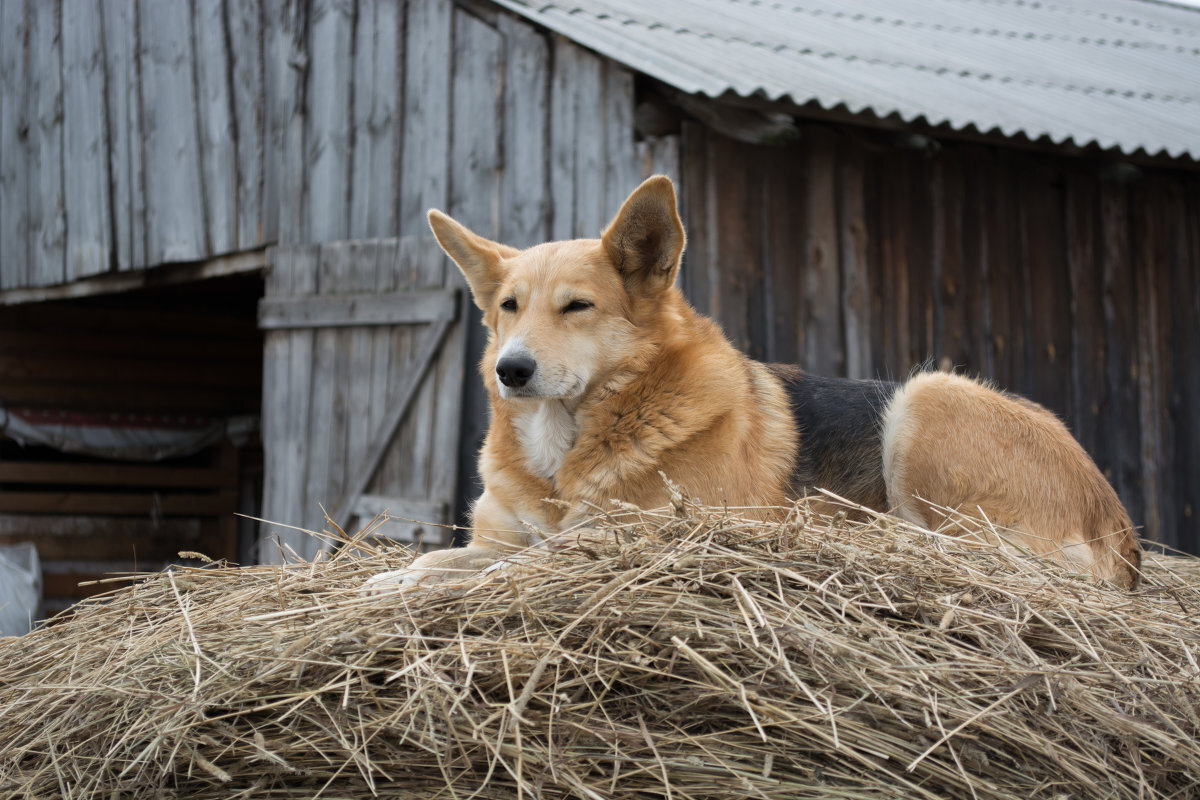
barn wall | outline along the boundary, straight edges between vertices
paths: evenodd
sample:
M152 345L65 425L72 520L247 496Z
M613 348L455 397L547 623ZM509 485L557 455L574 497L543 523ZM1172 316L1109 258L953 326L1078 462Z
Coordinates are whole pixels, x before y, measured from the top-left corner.
M800 143L783 148L742 145L688 123L683 131L682 166L689 244L682 280L695 305L719 319L735 343L762 359L799 363L815 373L896 379L925 364L993 378L999 385L1032 397L1058 413L1097 461L1149 538L1200 552L1200 285L1200 174L1147 170L1140 176L1099 163L969 144L941 143L925 150L896 148L884 135L814 124L804 127Z
M469 212L475 225L526 244L546 237L600 229L615 199L643 170L633 138L632 74L558 37L550 37L484 3L420 0L204 0L193 2L0 0L0 290L55 285L93 275L211 257L270 244L403 236L422 230L428 206Z
M436 0L405 2L352 2L296 6L278 117L282 119L283 181L278 213L280 242L302 243L397 238L407 250L400 260L412 273L380 274L380 291L416 286L465 286L428 231L426 213L432 206L446 211L479 233L522 247L553 237L597 236L631 188L653 171L677 172L678 136L635 143L633 74L559 37L546 34L487 5ZM486 402L472 363L441 358L419 390L372 485L416 496L420 487L459 483L461 506L479 494L473 463L486 426ZM339 493L338 476L354 471L353 454L325 468L327 487L309 477L304 485L278 486L276 493L306 507L271 513L281 522L286 514L320 525L318 504ZM354 385L314 386L308 424L338 442L345 427L341 396L357 397ZM445 352L480 352L484 333L474 308L464 295L463 320L448 335ZM279 469L271 460L272 443L266 441L268 482L304 481L304 470ZM444 425L445 397L463 394L462 424ZM316 276L320 294L337 293L336 274ZM324 354L330 364L341 364L341 349ZM296 379L291 374L268 376L267 381ZM317 343L333 334L307 333ZM326 442L307 443L314 454Z

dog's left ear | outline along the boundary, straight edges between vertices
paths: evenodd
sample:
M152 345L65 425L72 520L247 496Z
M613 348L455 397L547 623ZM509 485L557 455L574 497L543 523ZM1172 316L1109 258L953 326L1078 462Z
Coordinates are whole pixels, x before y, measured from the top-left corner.
M653 295L665 290L674 283L685 244L685 232L677 211L675 190L672 181L664 175L655 175L643 182L626 200L615 218L602 235L602 243L610 259L621 273L629 294Z
M502 259L514 257L519 251L511 247L489 240L474 233L441 211L430 209L428 213L429 224L441 247L456 264L468 282L475 302L484 312L488 311L497 290L503 279Z

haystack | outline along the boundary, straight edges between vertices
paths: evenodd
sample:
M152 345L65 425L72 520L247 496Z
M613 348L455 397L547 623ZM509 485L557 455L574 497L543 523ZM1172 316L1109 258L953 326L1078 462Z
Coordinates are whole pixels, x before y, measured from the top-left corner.
M1200 794L1200 571L1194 558L1151 556L1143 588L1133 594L1098 586L1049 563L911 527L886 516L855 523L800 503L783 524L763 525L725 510L679 504L660 511L616 510L604 518L605 541L435 588L364 598L357 590L368 575L402 566L409 553L357 543L326 562L240 568L213 566L145 576L42 630L0 645L0 795L33 798L527 797L532 798L1185 798Z

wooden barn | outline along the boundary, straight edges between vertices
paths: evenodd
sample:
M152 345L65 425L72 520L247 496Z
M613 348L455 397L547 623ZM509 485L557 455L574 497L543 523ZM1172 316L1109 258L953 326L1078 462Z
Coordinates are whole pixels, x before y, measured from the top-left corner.
M438 206L484 234L522 247L550 238L596 235L643 176L662 171L676 178L689 235L683 287L750 354L830 374L893 378L929 366L986 375L1060 413L1107 474L1149 539L1200 551L1200 11L1149 0L973 3L691 0L632 3L625 0L0 0L0 544L34 541L44 569L48 611L104 586L78 584L112 571L158 568L190 551L246 562L316 554L321 542L295 529L357 526L383 509L421 522L452 523L478 489L472 463L487 417L474 366L483 336L459 277L426 231L425 210ZM380 532L406 540L449 541L438 527L394 520Z

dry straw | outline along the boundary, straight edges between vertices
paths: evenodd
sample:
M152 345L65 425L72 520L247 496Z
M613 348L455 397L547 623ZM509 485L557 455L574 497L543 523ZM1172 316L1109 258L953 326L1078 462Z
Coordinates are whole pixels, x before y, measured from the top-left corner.
M407 554L358 543L324 563L232 568L213 565L150 576L90 603L53 627L0 643L0 796L36 798L430 797L625 798L1185 798L1200 795L1200 569L1192 558L1151 557L1142 589L1132 594L1097 586L1047 563L913 528L885 516L854 523L801 503L782 525L748 521L733 512L677 504L655 512L614 511L603 518L604 541L436 588L363 598L357 590L368 575L402 566Z

